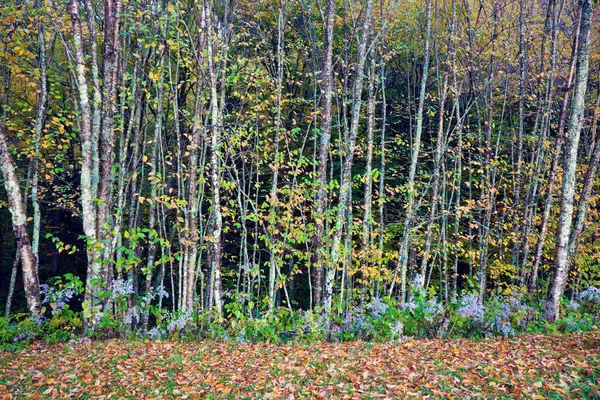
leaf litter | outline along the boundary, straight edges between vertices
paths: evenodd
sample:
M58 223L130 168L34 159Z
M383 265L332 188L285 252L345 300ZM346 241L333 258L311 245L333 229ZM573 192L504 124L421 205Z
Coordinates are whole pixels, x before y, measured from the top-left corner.
M17 352L0 351L0 399L23 398L41 399L86 398L108 399L125 398L137 399L182 398L266 398L338 398L342 399L367 398L559 398L563 399L600 398L600 332L593 332L555 335L524 335L513 338L495 338L487 340L451 339L406 339L401 343L374 343L358 342L274 345L266 344L239 344L220 342L137 341L117 340L97 341L87 344L59 344L35 343Z

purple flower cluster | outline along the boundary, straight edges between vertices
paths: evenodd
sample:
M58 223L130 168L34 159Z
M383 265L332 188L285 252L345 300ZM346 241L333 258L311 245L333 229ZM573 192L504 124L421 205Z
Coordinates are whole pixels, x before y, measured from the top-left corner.
M414 310L418 308L418 305L410 295L410 297L408 301L403 303L401 306L402 309L407 311L411 313L412 315L414 312Z
M156 298L167 298L169 297L169 293L165 290L164 286L159 286L155 288L151 287L149 292L148 293L148 300L149 302Z
M387 304L378 297L373 297L370 306L369 304L370 312L371 316L376 318L382 316L386 312L389 307L388 304Z
M450 324L450 319L448 318L444 318L441 325L439 325L437 330L436 335L439 337L445 337L448 331Z
M159 326L158 326L151 329L146 332L146 337L152 340L156 340L164 338L166 334L165 330Z
M363 308L357 308L355 307L349 312L345 315L343 322L345 330L349 331L358 332L365 330L371 327L370 321L369 323L365 317Z
M37 314L39 315L34 315L30 316L31 321L33 322L38 326L39 326L43 323L44 319L43 315Z
M13 341L16 342L33 339L36 336L35 333L29 330L24 330L14 336Z
M412 280L411 291L414 295L423 297L426 293L425 288L425 277L417 273Z
M535 310L522 302L523 293L515 293L499 304L498 312L494 319L489 325L488 329L493 332L494 331L504 336L512 336L516 333L513 326L517 326L522 329L527 327L527 325L535 318Z
M112 284L111 291L113 299L124 296L128 296L135 293L133 282L129 280L124 279L120 280L114 280Z
M583 291L579 293L578 298L581 301L583 301L595 303L600 303L600 288L598 288L593 286L589 286L588 288Z
M126 312L123 317L123 322L126 324L130 325L137 324L140 320L141 312L140 307L136 306L128 308Z
M578 310L581 306L579 303L573 300L570 300L566 307L574 311Z
M553 315L553 311L551 303L546 300L541 300L539 304L539 307L543 314L540 316L546 320L550 320Z
M124 322L128 323L132 323L140 320L140 316L143 310L147 309L155 298L168 298L169 294L166 291L163 286L159 286L155 288L151 287L149 291L145 295L139 299L139 302L134 308L127 311Z
M469 294L462 297L460 303L461 305L458 309L458 314L465 318L471 318L477 320L483 320L485 312L484 306L480 301L479 297L475 294Z
M493 323L493 328L499 333L503 336L507 337L509 336L513 336L515 333L513 328L511 322L507 320L497 316Z
M424 307L425 320L430 323L434 321L432 320L438 315L442 313L444 308L442 303L439 303L435 298L431 298L426 304L425 309Z
M51 310L52 315L59 313L64 309L66 305L74 295L74 291L72 287L65 287L61 289L50 286L46 284L40 284L40 294L45 296L44 297L41 303L46 304L50 304L52 311Z
M168 332L172 334L176 332L179 333L183 332L188 325L192 322L192 315L191 311L186 311L171 319L167 327Z
M11 322L8 327L8 331L14 333L12 338L14 342L33 339L38 336L41 330L40 326L44 320L42 316L38 315L39 316L31 316L17 324L18 323Z
M392 334L392 340L394 340L398 339L402 336L404 329L404 325L401 321L396 321L395 323L390 326L391 336Z
M51 287L47 284L40 284L39 287L40 291L40 295L45 295L44 300L42 300L42 303L47 302L49 298L48 295L51 289L54 290L54 288L49 288Z
M523 303L522 301L524 293L517 292L512 296L508 298L509 311L512 317L514 323L518 324L519 327L524 328L530 323L534 320L536 313L535 309Z

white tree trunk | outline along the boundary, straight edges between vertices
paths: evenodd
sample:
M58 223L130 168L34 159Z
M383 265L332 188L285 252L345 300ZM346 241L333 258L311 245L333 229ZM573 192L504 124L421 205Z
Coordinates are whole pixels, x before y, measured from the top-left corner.
M554 268L549 297L551 309L550 318L556 320L559 316L560 301L563 295L568 278L569 264L568 250L573 216L573 207L576 183L576 173L579 139L582 130L589 69L590 38L593 10L593 4L591 0L581 0L582 9L581 18L581 37L578 55L575 90L566 144L563 172L562 192L560 200L560 212L556 237L556 242Z

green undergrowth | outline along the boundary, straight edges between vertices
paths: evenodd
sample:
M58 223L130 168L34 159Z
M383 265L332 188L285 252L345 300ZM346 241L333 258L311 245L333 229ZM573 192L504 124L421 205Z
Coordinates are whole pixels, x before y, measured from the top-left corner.
M113 338L133 338L224 341L241 344L265 342L269 344L366 341L379 342L397 342L409 338L463 338L483 339L497 336L506 337L530 333L543 333L547 334L594 331L600 326L600 289L591 287L563 301L561 316L556 322L549 322L547 303L539 299L520 292L494 296L483 305L475 293L463 293L456 301L445 303L440 301L436 291L415 286L403 304L386 297L373 297L367 302L352 304L338 304L328 319L318 306L313 310L292 310L282 307L262 310L233 296L227 301L224 318L219 318L214 310L178 312L171 312L155 303L165 291L155 290L133 302L129 287L123 282L102 293L106 305L104 310L83 307L83 311L74 311L73 305L82 292L82 283L71 275L55 281L53 286L45 286L44 315L35 319L24 313L0 319L0 346L7 350L16 350L33 341L40 340L50 343ZM84 329L83 321L87 318L91 322L88 328Z

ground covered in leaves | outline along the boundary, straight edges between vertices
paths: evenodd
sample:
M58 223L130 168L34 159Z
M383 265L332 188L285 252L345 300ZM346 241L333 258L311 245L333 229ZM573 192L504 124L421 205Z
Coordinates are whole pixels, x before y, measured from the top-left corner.
M359 342L305 345L240 345L210 342L140 341L96 341L89 344L56 344L36 343L16 352L0 351L0 398L250 398L395 398L416 397L449 398L600 398L600 331L551 336L530 335L507 339L499 338L477 341L465 340L431 340L409 339L399 344L383 344Z

